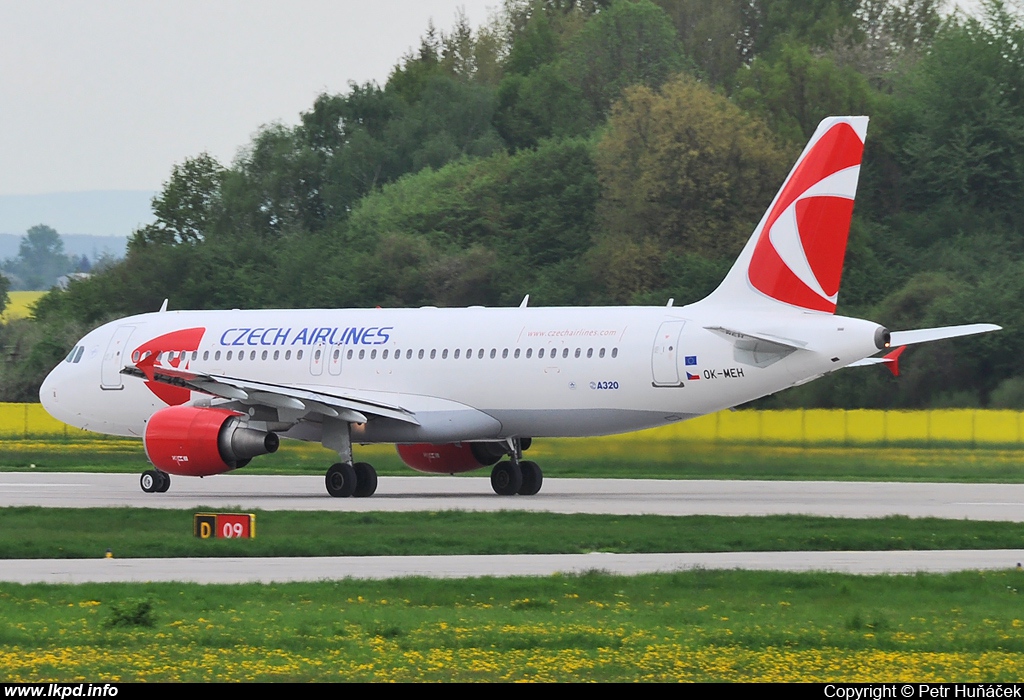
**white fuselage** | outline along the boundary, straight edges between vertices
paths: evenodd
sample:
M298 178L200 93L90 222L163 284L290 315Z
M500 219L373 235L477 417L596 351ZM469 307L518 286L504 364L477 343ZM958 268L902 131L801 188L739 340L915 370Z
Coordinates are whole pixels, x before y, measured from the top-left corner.
M142 436L149 416L168 405L167 390L155 391L146 380L121 374L122 367L134 365L133 351L144 347L160 354L159 363L211 375L377 401L414 412L418 425L381 417L353 427L353 442L444 442L522 437L587 436L624 432L662 425L730 407L802 382L875 354L877 323L794 309L742 311L703 302L685 307L626 307L189 311L150 313L118 320L91 331L46 379L39 394L46 409L61 421L84 429L115 435ZM741 349L724 327L795 340L805 347L763 362ZM318 422L301 421L283 435L320 441ZM210 395L171 387L180 394L169 402L209 405Z

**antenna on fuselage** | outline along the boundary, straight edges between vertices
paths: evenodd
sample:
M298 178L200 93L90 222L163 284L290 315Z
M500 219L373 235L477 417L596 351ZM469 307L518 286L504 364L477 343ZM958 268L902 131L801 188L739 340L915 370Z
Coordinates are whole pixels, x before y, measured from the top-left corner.
M168 307L168 303L169 299L167 298L166 297L163 301L159 310L160 313L166 312Z
M673 307L674 303L674 298L669 298L668 303L667 301L666 307Z
M526 308L528 305L528 303L530 295L526 294L523 299L520 305L519 304L519 308Z

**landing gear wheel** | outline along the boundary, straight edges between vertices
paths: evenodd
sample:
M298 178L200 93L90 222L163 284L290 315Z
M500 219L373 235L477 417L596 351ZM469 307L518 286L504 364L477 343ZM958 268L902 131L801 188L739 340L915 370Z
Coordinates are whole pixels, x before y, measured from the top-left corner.
M164 493L168 491L170 484L170 475L162 471L156 470L156 473L159 478L159 484L155 490L159 493Z
M543 480L542 472L538 464L532 461L521 461L519 464L522 475L522 483L518 491L518 495L529 496L537 494L541 488Z
M357 483L356 474L352 465L347 463L336 463L328 469L325 480L328 493L333 497L347 497L352 496L356 488Z
M375 493L378 483L377 473L369 463L361 462L353 464L356 481L356 486L352 495L355 497L368 497Z
M140 479L140 484L143 491L147 493L153 493L158 491L161 484L161 480L158 471L154 470L148 470L143 472Z
M523 483L523 474L519 466L507 460L498 463L493 467L491 475L491 484L493 489L498 495L509 496L517 494Z

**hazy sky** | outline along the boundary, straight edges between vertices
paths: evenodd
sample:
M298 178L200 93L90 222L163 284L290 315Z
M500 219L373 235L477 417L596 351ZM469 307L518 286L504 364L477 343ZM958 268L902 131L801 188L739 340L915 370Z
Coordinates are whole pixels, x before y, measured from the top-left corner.
M418 44L431 18L439 29L450 30L461 7L474 28L484 24L501 0L177 0L161 3L115 0L11 2L0 2L0 195L96 190L158 190L175 163L206 150L226 164L261 125L276 121L293 124L320 92L346 92L348 82L383 81L401 56Z

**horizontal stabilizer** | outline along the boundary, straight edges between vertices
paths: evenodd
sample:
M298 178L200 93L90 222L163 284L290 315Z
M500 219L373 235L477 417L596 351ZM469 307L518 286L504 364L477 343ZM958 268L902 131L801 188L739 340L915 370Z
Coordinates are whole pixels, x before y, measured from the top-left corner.
M856 367L883 364L887 367L894 377L898 377L900 373L899 366L899 358L905 350L907 346L901 346L882 357L870 357L850 364L848 367Z
M734 342L740 340L759 341L785 347L794 350L802 350L809 349L806 342L760 332L743 331L722 326L706 326L705 329L713 332Z
M734 345L733 359L739 363L761 368L767 367L783 359L797 350L805 350L809 349L805 342L759 332L742 331L721 326L708 326L704 328L730 341Z
M988 323L983 323L935 328L892 332L890 346L893 347L916 344L1001 330L1000 326Z

